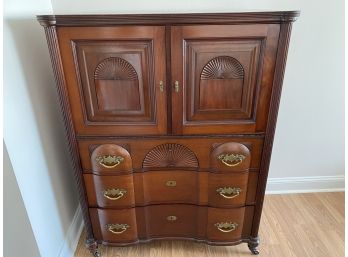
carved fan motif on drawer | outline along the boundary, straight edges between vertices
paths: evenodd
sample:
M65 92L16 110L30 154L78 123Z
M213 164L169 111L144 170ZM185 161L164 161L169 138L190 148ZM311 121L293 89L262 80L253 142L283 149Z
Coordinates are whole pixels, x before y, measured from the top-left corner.
M197 158L193 151L185 146L178 144L170 143L168 144L164 144L157 146L147 153L144 159L143 164L143 168L167 167L181 167L196 168L199 166Z

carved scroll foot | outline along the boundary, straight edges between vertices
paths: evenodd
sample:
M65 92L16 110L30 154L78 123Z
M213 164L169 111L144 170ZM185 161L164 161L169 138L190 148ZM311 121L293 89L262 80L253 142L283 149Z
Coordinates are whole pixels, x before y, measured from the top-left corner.
M101 254L98 249L98 243L93 239L87 239L86 242L86 246L89 250L90 252L93 256L94 257L101 257Z
M259 237L251 237L248 243L248 247L253 255L258 255L259 253L258 249L257 248L259 244Z

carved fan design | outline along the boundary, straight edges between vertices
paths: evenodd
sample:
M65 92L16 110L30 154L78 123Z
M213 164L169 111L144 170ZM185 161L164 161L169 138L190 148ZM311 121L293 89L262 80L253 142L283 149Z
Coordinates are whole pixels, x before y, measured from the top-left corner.
M95 71L94 76L95 80L138 80L138 76L134 68L130 63L123 59L118 57L111 57L106 59L105 59L100 63L98 65Z
M208 79L243 79L244 77L244 70L242 66L239 61L238 62L235 58L228 56L219 56L209 61L204 67L201 74L201 79L205 80Z
M147 153L144 159L143 164L143 168L164 167L198 167L198 162L197 158L193 152L188 148L184 146L179 144L175 144L171 143L172 144L164 144L157 146Z

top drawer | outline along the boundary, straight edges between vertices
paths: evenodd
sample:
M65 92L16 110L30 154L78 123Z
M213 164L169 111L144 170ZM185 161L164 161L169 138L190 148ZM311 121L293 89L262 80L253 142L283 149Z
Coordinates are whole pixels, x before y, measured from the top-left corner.
M128 173L134 171L169 170L172 169L205 171L216 172L244 172L250 170L256 171L260 164L263 141L262 137L254 137L243 138L239 137L211 138L178 138L176 139L171 137L166 139L156 139L152 138L146 139L113 139L79 140L78 144L84 172L92 172L102 175L115 175L115 173Z

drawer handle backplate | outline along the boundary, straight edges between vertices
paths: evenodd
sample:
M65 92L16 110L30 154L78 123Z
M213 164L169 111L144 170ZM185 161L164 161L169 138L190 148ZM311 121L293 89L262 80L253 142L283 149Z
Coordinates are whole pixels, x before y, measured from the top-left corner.
M238 165L247 157L241 154L236 154L230 153L232 154L222 154L218 156L218 159L224 164L229 167L233 167Z
M218 192L222 197L226 198L231 199L236 197L239 196L242 190L240 188L232 187L223 187L219 188L215 191Z
M234 222L219 222L221 223L217 223L213 225L216 226L218 230L222 232L227 233L234 231L238 226L238 224Z
M107 224L106 226L108 231L109 231L114 234L120 234L124 232L129 228L131 227L127 224Z
M104 194L104 197L110 200L117 200L123 197L127 192L125 189L118 189L112 188L114 189L107 189L105 190L103 196Z
M101 165L106 168L111 169L109 168L114 168L120 164L124 161L124 158L122 156L110 155L102 155L104 156L100 156L96 157L96 161Z

